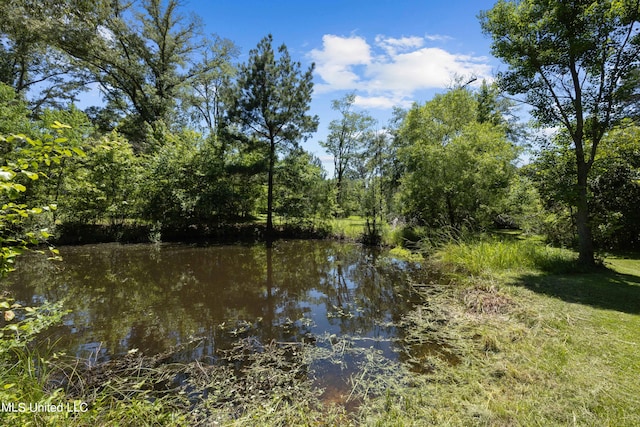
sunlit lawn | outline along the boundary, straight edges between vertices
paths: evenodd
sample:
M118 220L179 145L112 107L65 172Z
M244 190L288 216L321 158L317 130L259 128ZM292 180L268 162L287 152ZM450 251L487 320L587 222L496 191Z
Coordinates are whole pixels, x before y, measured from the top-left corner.
M378 425L407 425L586 426L640 426L640 299L640 254L630 258L612 257L605 260L606 269L582 273L544 273L531 262L522 260L526 268L520 268L506 260L503 268L499 263L481 270L478 259L480 248L468 248L455 261L461 269L467 262L475 273L465 279L456 271L458 285L428 298L447 313L451 344L461 357L461 364L441 367L427 377L420 386L386 398L368 414L368 421ZM549 265L557 267L559 253L541 248L539 253L547 251L553 262Z

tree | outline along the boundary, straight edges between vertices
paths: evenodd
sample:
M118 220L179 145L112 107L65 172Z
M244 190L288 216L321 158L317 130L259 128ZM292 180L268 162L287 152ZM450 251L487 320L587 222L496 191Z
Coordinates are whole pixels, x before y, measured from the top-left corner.
M87 155L82 165L75 174L67 179L65 186L67 196L62 210L68 212L64 220L71 222L79 221L87 223L108 220L111 226L118 226L123 224L126 219L131 218L136 211L137 194L136 189L140 182L141 171L140 164L140 158L135 156L129 142L115 131L101 137L86 149Z
M70 62L64 53L55 48L52 37L61 22L65 22L80 33L84 27L77 25L76 17L83 17L80 22L90 15L89 10L101 9L94 1L78 0L70 0L59 2L36 2L25 0L4 1L0 7L0 81L14 88L17 93L25 99L29 96L31 110L38 112L45 107L57 108L70 101L74 101L87 81L78 73L76 65ZM64 3L74 3L67 8Z
M279 199L275 201L275 211L288 222L298 225L313 226L316 219L322 220L328 218L333 194L328 186L320 160L301 148L290 151L284 159L277 164L276 168L280 178L276 184L276 193Z
M405 169L401 189L405 216L422 224L433 226L447 225L457 229L467 224L480 227L491 225L497 207L505 195L514 167L512 163L517 153L515 147L507 140L504 128L488 122L482 123L477 122L477 103L473 94L466 89L458 88L441 95L437 95L423 106L415 105L408 113L403 122L399 135L403 145L398 152Z
M357 160L359 151L363 148L371 132L371 128L375 122L373 118L364 112L356 112L352 110L353 105L355 101L355 93L349 93L340 99L332 101L332 109L339 112L341 115L340 119L332 120L329 125L329 134L326 141L319 142L334 158L334 175L336 182L336 202L339 208L344 209L343 201L344 197L343 181L353 162Z
M144 0L124 3L116 1L103 5L103 10L92 24L93 35L79 40L74 29L66 25L56 32L58 47L75 59L83 67L87 69L93 80L100 84L109 108L127 115L127 119L121 125L120 129L133 143L142 144L147 136L145 129L152 128L160 121L172 126L177 120L176 111L179 102L191 99L186 88L192 85L200 87L202 80L216 70L224 70L235 49L228 40L210 39L202 34L202 23L196 17L188 18L180 14L179 0ZM138 149L149 149L138 145ZM141 7L134 7L141 2Z
M516 1L500 0L493 8L480 14L482 30L493 38L492 53L507 62L509 70L497 76L501 86L511 94L524 94L526 100L533 108L533 114L544 125L563 127L571 138L576 167L576 224L579 243L579 262L590 266L595 263L588 199L588 177L597 153L599 143L624 112L630 88L637 84L640 48L640 35L637 31L637 24L640 18L640 3L635 0L573 1L530 0Z
M231 78L235 75L236 69L231 63L231 59L237 57L239 50L230 40L215 37L211 45L210 50L206 51L200 63L196 65L197 73L190 84L183 87L183 106L196 126L201 125L210 136L215 134L220 124L225 102L224 97L225 93L224 88L229 86ZM217 66L213 66L216 62Z
M25 134L29 134L33 131L31 123L29 119L29 110L26 103L16 92L12 87L0 82L0 118L0 134L18 133ZM0 154L3 158L13 151L12 147L3 147Z
M382 237L381 228L385 211L384 207L383 188L383 170L385 165L384 152L389 148L389 140L385 132L368 132L368 139L366 143L365 149L361 156L362 166L361 171L365 191L361 206L366 223L363 239L366 244L377 245L381 243Z
M158 148L152 155L147 157L147 161L141 181L141 190L145 196L143 203L143 214L145 218L154 222L162 227L178 228L199 223L198 206L203 195L201 191L202 177L202 171L196 169L196 161L199 154L197 146L201 143L193 131L185 131L180 134L173 134L165 128L160 132L156 132L155 137L161 140L157 144Z
M625 119L603 138L600 149L593 166L593 170L589 182L589 189L592 196L589 201L590 208L593 213L594 233L594 241L601 247L612 249L640 249L640 180L640 128L629 119Z
M229 113L229 119L252 137L267 145L268 149L268 182L266 245L271 248L274 237L273 230L273 202L274 174L278 148L282 149L289 145L297 146L300 140L304 140L317 129L318 118L308 114L313 86L312 78L313 66L302 72L300 62L293 62L284 43L278 49L279 59L272 48L272 36L268 35L259 42L257 48L250 50L248 62L240 66L236 84L233 103Z
M625 119L611 130L602 140L588 180L589 202L594 243L597 248L620 249L630 249L640 247L640 212L637 208L640 204L640 128L629 119ZM548 233L555 242L562 243L570 241L574 236L568 232L574 222L577 193L571 183L576 168L567 134L559 134L552 145L539 153L528 167L528 172L537 188L548 214L545 223Z

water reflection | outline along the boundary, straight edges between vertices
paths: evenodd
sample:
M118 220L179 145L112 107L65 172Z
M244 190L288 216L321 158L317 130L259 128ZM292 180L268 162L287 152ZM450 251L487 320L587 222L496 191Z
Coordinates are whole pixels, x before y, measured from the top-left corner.
M256 246L129 245L109 244L61 248L62 262L50 262L39 256L24 257L16 272L9 277L9 288L19 301L29 304L66 299L65 307L72 311L63 325L51 331L54 339L58 339L57 350L95 361L102 361L136 348L144 354L157 354L197 339L198 345L186 346L176 357L181 361L215 359L217 352L231 347L239 338L254 337L261 342L314 342L320 337L329 337L323 343L330 343L346 336L351 337L351 345L377 348L386 358L397 359L392 340L399 333L393 325L410 309L399 270L376 267L376 252L356 245L314 241L280 241L272 249ZM319 370L326 369L329 376L330 367L316 366Z

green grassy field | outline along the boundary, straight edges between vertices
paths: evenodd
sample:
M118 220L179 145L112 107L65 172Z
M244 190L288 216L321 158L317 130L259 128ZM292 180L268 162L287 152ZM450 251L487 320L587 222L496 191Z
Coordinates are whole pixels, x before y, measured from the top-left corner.
M455 245L445 248L438 257L453 273L454 285L426 298L446 316L450 344L461 360L455 366L442 364L415 387L408 388L370 407L366 420L371 425L397 425L586 426L640 426L640 294L640 258L605 258L606 269L581 273L559 273L561 264L572 264L574 257L570 252L562 253L542 246L532 249L529 242L520 242L504 253L503 248L469 244L466 248ZM510 258L515 251L519 259ZM431 313L423 320L428 324Z

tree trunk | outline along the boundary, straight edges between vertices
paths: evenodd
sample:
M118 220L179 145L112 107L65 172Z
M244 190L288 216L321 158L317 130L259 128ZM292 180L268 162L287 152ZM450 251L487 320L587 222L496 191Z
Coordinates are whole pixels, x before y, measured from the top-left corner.
M578 158L577 165L578 192L576 218L576 224L577 228L579 256L578 261L581 265L590 266L595 265L593 242L589 219L587 192L587 183L588 167L582 159Z
M272 216L273 210L273 181L275 162L275 140L272 138L270 142L269 167L268 172L268 199L267 214L266 239L266 247L270 249L273 245L274 236L273 225L273 220Z

